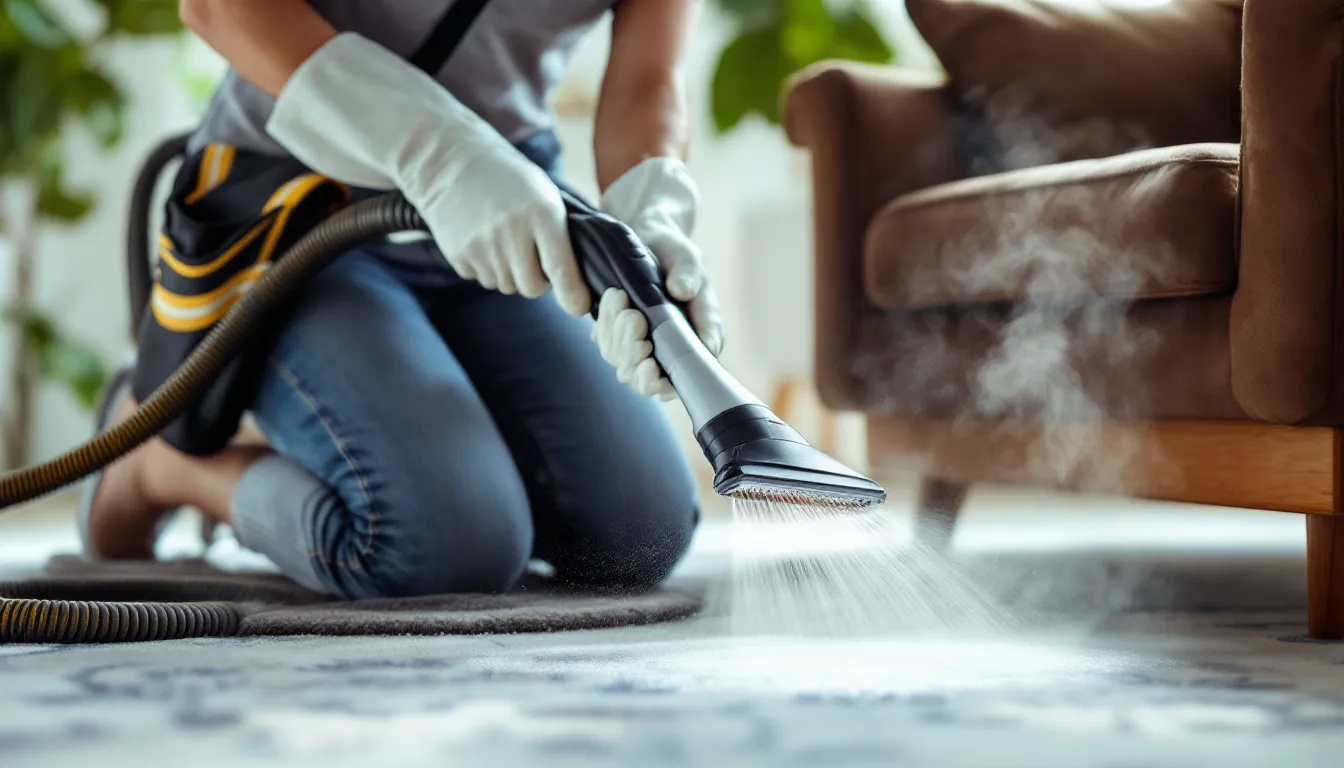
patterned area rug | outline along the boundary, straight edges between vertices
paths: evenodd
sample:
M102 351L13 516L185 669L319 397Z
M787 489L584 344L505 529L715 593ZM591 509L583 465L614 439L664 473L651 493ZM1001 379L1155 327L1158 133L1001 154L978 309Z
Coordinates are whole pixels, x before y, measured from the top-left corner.
M1331 767L1344 765L1344 645L1305 639L1304 568L1297 543L1281 553L1195 557L1182 549L1133 553L1023 551L966 561L967 572L1020 620L1007 631L926 629L866 639L744 635L712 598L694 619L641 626L554 633L387 637L253 637L115 646L0 646L0 767L63 765L142 766L155 759L196 766L547 766L841 766L1011 768ZM721 565L700 557L673 584L696 593L722 575Z
M1344 751L1344 647L1300 640L1300 614L1126 615L1081 635L1049 630L1008 639L940 638L828 641L725 637L712 620L555 636L528 635L430 638L257 638L96 647L0 647L0 753L7 768L58 764L139 765L156 755L197 766L541 765L946 766L1117 768L1132 766L1338 766Z

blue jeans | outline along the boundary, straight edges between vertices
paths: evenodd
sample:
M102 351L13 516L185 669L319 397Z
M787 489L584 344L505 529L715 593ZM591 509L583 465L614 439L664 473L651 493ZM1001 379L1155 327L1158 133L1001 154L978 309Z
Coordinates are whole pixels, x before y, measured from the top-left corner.
M639 589L659 583L684 555L700 516L693 470L660 405L621 384L590 338L591 319L568 316L548 294L538 300L504 295L459 278L446 263L405 258L410 246L379 245L346 253L307 286L273 350L252 414L276 452L247 469L235 492L230 513L239 543L268 557L288 576L308 588L348 598L508 590L532 559L546 561L566 584Z

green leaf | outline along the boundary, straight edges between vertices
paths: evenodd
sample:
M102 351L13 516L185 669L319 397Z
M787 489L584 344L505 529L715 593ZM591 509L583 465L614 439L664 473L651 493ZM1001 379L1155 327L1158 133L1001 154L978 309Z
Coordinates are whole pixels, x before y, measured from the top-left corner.
M28 41L32 45L44 48L57 48L70 42L71 38L68 32L40 6L36 0L4 0L5 15Z
M27 42L23 34L8 12L0 13L0 52L5 52L18 50L26 46Z
M863 3L850 3L842 10L833 12L827 0L718 0L719 8L737 21L739 32L721 52L711 83L712 112L718 133L728 133L750 114L757 114L770 123L778 123L779 96L787 79L801 69L826 59L843 59L887 64L895 55L878 28L865 13Z
M5 88L0 97L4 99L5 107L0 118L7 116L6 125L9 141L13 143L13 150L20 155L25 149L41 145L59 130L61 110L58 91L54 86L58 71L56 56L34 54L22 57L5 84Z
M785 52L794 67L806 66L823 58L831 46L836 33L836 25L823 0L785 0L782 39Z
M55 327L50 318L34 309L25 307L8 307L3 313L3 319L17 328L19 333L34 354L44 355L58 337Z
M100 72L92 69L83 69L70 80L67 93L69 105L86 119L88 127L104 149L110 149L119 143L124 133L125 98L119 87Z
M118 33L133 35L152 35L176 33L183 29L179 14L178 0L120 0L120 2L108 4L109 10L108 32L113 34Z
M856 12L847 15L838 21L837 25L834 50L828 55L833 57L869 63L883 64L891 62L895 53L874 23L862 13Z
M94 198L88 193L71 191L58 188L44 188L38 198L37 211L40 216L67 223L74 223L84 218L91 211L94 204Z
M35 363L38 376L63 385L85 408L94 408L109 376L109 366L91 346L69 340L61 334L50 316L33 308L9 307L0 313L0 320L16 326L26 345L29 358Z
M38 188L36 207L38 215L70 224L81 219L89 213L94 203L92 196L86 193L71 190L66 187L63 178L64 170L59 161L55 159L48 159L44 164L37 178Z
M780 37L780 28L772 26L743 33L729 44L721 54L715 69L711 86L712 112L716 128L721 134L731 131L749 114L757 112L772 122L777 121L776 97L783 80L782 73L786 68Z
M97 352L87 346L59 339L49 347L42 359L42 375L63 385L81 404L90 409L96 406L108 374L107 366Z
M834 45L834 25L817 25L789 24L782 31L782 48L791 65L800 68L825 58Z

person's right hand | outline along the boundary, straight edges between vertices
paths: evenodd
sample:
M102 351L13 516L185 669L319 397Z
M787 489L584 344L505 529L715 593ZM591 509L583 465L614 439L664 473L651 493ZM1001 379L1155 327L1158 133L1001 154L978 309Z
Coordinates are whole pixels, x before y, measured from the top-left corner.
M489 125L432 78L382 46L355 33L345 31L332 38L296 69L281 91L267 125L268 134L312 170L348 184L377 189L399 189L420 214L448 263L462 276L491 289L535 298L552 288L560 306L578 317L590 311L592 299L569 242L564 204L555 182Z
M486 147L452 173L445 173L419 193L415 204L446 260L460 276L502 293L536 298L553 288L557 302L567 312L580 317L590 311L592 295L580 272L568 235L565 206L557 187L546 173L511 147Z

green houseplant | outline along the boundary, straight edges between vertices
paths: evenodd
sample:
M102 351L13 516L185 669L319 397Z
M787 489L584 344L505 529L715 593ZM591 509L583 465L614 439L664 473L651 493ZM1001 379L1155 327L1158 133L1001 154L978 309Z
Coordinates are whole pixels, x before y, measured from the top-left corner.
M748 116L755 115L770 124L779 124L779 99L786 80L800 70L821 60L838 59L875 63L892 63L896 52L881 33L867 3L851 0L844 3L824 0L715 0L715 8L729 19L735 30L716 61L711 87L712 113L716 130L723 135L736 129Z
M90 193L69 187L63 168L62 141L68 129L83 128L107 151L117 146L123 138L126 98L100 59L109 43L124 37L172 34L181 31L176 0L86 0L87 10L102 18L98 29L89 33L39 0L0 0L0 190L9 191L18 211L0 209L0 252L7 253L12 279L11 295L0 300L0 317L14 331L13 358L3 367L9 374L10 407L0 414L0 430L6 466L20 466L28 462L32 401L36 387L43 379L64 386L78 401L91 408L105 379L105 364L91 347L67 336L53 317L36 306L32 297L37 260L36 237L43 227L69 225L82 220L97 202Z

